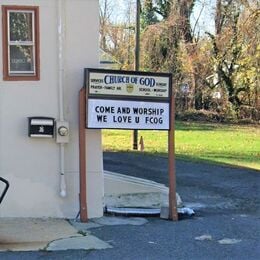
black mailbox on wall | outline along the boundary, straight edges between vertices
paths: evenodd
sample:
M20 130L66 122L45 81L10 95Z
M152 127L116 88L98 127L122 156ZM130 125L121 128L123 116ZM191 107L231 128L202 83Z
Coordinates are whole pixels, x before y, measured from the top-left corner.
M48 117L28 117L28 136L31 137L43 137L52 138L54 135L54 126L55 122L54 118Z

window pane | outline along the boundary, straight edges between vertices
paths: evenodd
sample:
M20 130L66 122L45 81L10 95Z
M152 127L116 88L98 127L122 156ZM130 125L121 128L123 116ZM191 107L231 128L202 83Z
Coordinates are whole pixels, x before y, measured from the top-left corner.
M9 27L10 33L10 41L31 41L33 40L32 31L32 13L20 12L10 12L9 15L9 23L10 29Z
M33 73L34 71L34 63L33 50L33 46L19 46L15 45L17 46L10 46L10 72L26 72Z

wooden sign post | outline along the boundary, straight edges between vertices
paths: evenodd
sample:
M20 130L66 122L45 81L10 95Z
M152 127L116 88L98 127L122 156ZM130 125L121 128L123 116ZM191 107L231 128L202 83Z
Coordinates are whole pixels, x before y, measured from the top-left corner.
M175 104L173 95L172 94L171 101L170 124L170 128L168 132L168 164L169 184L169 219L176 221L178 221L177 203L176 192L176 182L175 161L175 141L174 143L175 137L175 128L174 130L175 124Z
M80 192L79 196L80 204L80 218L81 222L87 222L88 220L87 207L87 190L86 186L87 182L86 173L86 137L85 133L86 129L86 88L82 88L79 93L79 160L80 182Z

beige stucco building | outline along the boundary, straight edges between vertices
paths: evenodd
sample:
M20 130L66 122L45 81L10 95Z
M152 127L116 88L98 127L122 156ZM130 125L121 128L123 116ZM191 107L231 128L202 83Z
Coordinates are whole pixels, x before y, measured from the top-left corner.
M6 197L0 207L0 217L60 217L73 218L79 213L79 162L78 119L78 94L83 85L84 68L98 67L98 39L99 25L98 0L0 0L0 40L0 175L10 181L10 188ZM88 218L103 216L103 201L104 189L103 166L100 130L86 130L87 186ZM28 117L49 117L54 118L57 124L69 126L69 136L48 137L28 137ZM25 25L26 34L22 33L18 30L21 20ZM64 176L66 187L64 185L62 176Z

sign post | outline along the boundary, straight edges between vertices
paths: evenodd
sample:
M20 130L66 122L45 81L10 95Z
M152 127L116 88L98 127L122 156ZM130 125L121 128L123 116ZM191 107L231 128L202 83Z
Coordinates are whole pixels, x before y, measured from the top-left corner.
M86 176L86 137L85 133L86 119L86 90L87 89L83 88L80 90L79 97L79 159L80 181L80 193L79 197L80 205L80 218L81 222L87 222L88 218L87 209L87 194L86 185L87 181Z
M148 130L168 130L168 148L169 195L169 219L178 221L176 194L176 186L174 150L174 99L172 95L172 78L170 73L154 73L131 71L103 70L104 69L85 69L85 84L86 88L85 101L85 115L81 112L80 121L80 131L83 131L83 125L85 122L85 128L96 129L125 129ZM87 209L84 210L85 200L82 205L83 218L87 213ZM85 139L83 137L79 140L85 145ZM82 171L86 171L84 161L84 168L82 165ZM83 173L83 181L87 180ZM82 154L80 161L84 159ZM81 148L84 155L85 151ZM85 95L82 92L81 96Z
M174 111L175 107L175 104L173 95L172 94L171 101L171 109L170 116L171 114L170 124L170 128L168 132L168 164L169 184L169 219L176 221L178 221L177 203L176 192L176 183L175 162L175 141L174 143L175 135L174 125L175 119L175 115Z

